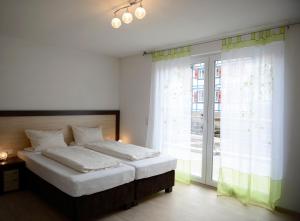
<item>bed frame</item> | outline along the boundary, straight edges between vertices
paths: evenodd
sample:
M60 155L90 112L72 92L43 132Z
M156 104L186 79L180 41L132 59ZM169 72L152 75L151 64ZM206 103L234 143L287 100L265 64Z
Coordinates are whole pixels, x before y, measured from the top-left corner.
M162 174L146 178L133 181L135 182L135 200L134 204L136 204L141 200L147 196L151 195L160 191L165 190L166 194L172 192L172 188L174 185L175 175L175 171L173 170Z
M57 209L71 219L75 221L86 220L101 216L115 210L122 209L127 209L131 207L134 200L134 182L132 182L103 191L89 195L86 195L78 197L73 197L63 192L57 188L41 178L32 172L28 169L26 169L25 177L26 177L25 187L33 192L37 193L38 195L46 201L52 206Z
M27 169L26 170L25 178L26 176L26 187L39 195L62 212L73 220L86 220L101 216L116 209L127 209L136 204L145 197L163 190L167 193L172 192L172 187L174 186L175 174L174 170L166 173L138 180L100 192L79 197L73 197L63 192ZM114 129L115 133L115 140L119 140L120 118L120 110L52 110L50 111L0 111L0 117L8 117L10 118L31 116L29 117L42 116L66 116L99 115L115 115L115 121Z

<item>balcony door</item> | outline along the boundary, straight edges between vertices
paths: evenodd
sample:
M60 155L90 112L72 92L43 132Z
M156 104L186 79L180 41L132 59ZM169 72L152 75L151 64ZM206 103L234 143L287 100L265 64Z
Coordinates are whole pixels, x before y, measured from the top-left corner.
M220 160L220 127L221 105L222 96L221 77L221 63L219 55L214 55L210 56L202 57L193 56L192 60L191 70L192 86L192 100L191 111L192 115L191 126L191 141L192 149L191 166L192 180L212 186L216 186L218 180Z

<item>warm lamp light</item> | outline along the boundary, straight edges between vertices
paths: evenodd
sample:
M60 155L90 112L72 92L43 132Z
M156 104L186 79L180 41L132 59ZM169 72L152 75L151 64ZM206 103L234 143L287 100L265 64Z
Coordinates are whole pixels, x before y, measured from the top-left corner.
M7 152L2 151L1 153L0 151L0 161L5 161L6 160L8 156Z
M146 15L146 11L142 4L143 0L128 0L128 3L125 5L119 7L115 10L113 12L114 16L112 20L111 19L111 24L113 28L118 29L122 24L122 20L125 24L129 24L133 21L133 17L132 13L129 12L129 9L133 7L138 4L140 5L135 9L135 10L134 14L137 19L143 19ZM117 16L118 12L123 11L124 10L126 11L122 14L121 21Z
M132 22L133 18L132 14L128 11L128 7L127 10L127 11L123 13L122 17L122 21L126 24L130 24Z
M141 19L143 19L144 18L146 14L146 10L142 7L142 5L138 7L137 7L135 11L135 14L136 18Z
M116 29L118 29L122 24L120 19L116 17L114 17L111 22L112 27Z

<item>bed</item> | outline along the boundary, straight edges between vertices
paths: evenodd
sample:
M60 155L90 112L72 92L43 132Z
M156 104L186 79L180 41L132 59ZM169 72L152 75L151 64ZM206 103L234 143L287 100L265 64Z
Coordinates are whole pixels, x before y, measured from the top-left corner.
M113 210L118 209L122 207L126 208L130 207L134 200L134 181L135 172L133 168L124 164L119 166L85 173L81 173L48 158L39 153L24 151L19 151L17 156L26 162L27 184L30 189L38 193L51 203L55 205L67 215L73 219L78 220L83 220L101 215Z
M135 162L127 162L123 161L123 169L127 169L131 168L131 172L135 170L134 176L137 176L133 182L125 181L124 183L120 182L118 186L108 185L103 189L89 186L87 193L83 191L85 188L75 185L73 181L83 179L81 175L80 178L74 178L67 167L63 169L55 163L50 163L52 170L48 171L34 168L36 164L43 169L43 165L40 161L42 156L22 152L21 150L30 145L23 131L28 128L35 129L63 129L66 144L70 144L73 140L70 125L77 125L91 127L102 126L104 138L110 140L119 140L120 116L119 110L85 110L59 111L54 110L50 111L0 111L0 147L12 149L12 154L16 154L19 150L19 157L25 160L27 165L26 175L28 188L36 192L58 208L64 212L74 220L84 220L101 215L121 207L128 208L139 200L148 195L164 190L167 192L171 192L174 185L174 163L170 162L163 155L154 159L148 159ZM59 183L53 176L61 176L61 172L69 175L64 184ZM69 188L64 187L66 181L69 186L73 183L76 187L69 191ZM46 177L46 174L51 174L52 178ZM56 173L54 167L58 170Z
M174 184L174 171L176 168L177 160L174 158L167 155L161 154L157 151L151 149L145 148L130 144L126 144L118 142L112 141L99 141L101 142L92 143L84 145L83 146L91 150L104 154L108 155L118 160L120 160L124 163L135 168L135 198L136 202L137 202L146 196L157 192L163 190L168 193L172 191L172 188Z
M103 169L98 170L85 173L78 172L75 170L50 159L37 152L19 151L18 153L18 157L26 162L26 167L31 171L54 186L60 190L73 197L79 197L85 195L90 195L99 192L121 185L132 182L135 177L135 172L134 168L124 164L120 164L120 166Z
M135 161L122 160L123 163L135 168L135 204L142 199L147 196L163 190L167 193L172 192L172 187L174 186L175 174L176 163L176 159L165 155L161 155L156 157Z

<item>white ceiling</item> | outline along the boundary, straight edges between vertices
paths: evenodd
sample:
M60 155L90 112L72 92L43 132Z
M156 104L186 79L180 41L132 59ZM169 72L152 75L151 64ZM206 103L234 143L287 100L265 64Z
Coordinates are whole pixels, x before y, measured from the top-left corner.
M10 36L27 39L33 41L54 46L73 48L92 51L98 53L121 57L138 53L147 50L158 49L203 40L233 32L247 30L259 26L267 26L282 23L300 21L300 0L144 0L144 6L148 12L144 20L135 20L129 25L124 25L119 29L112 29L110 25L112 17L112 10L127 2L123 0L0 0L0 34Z

